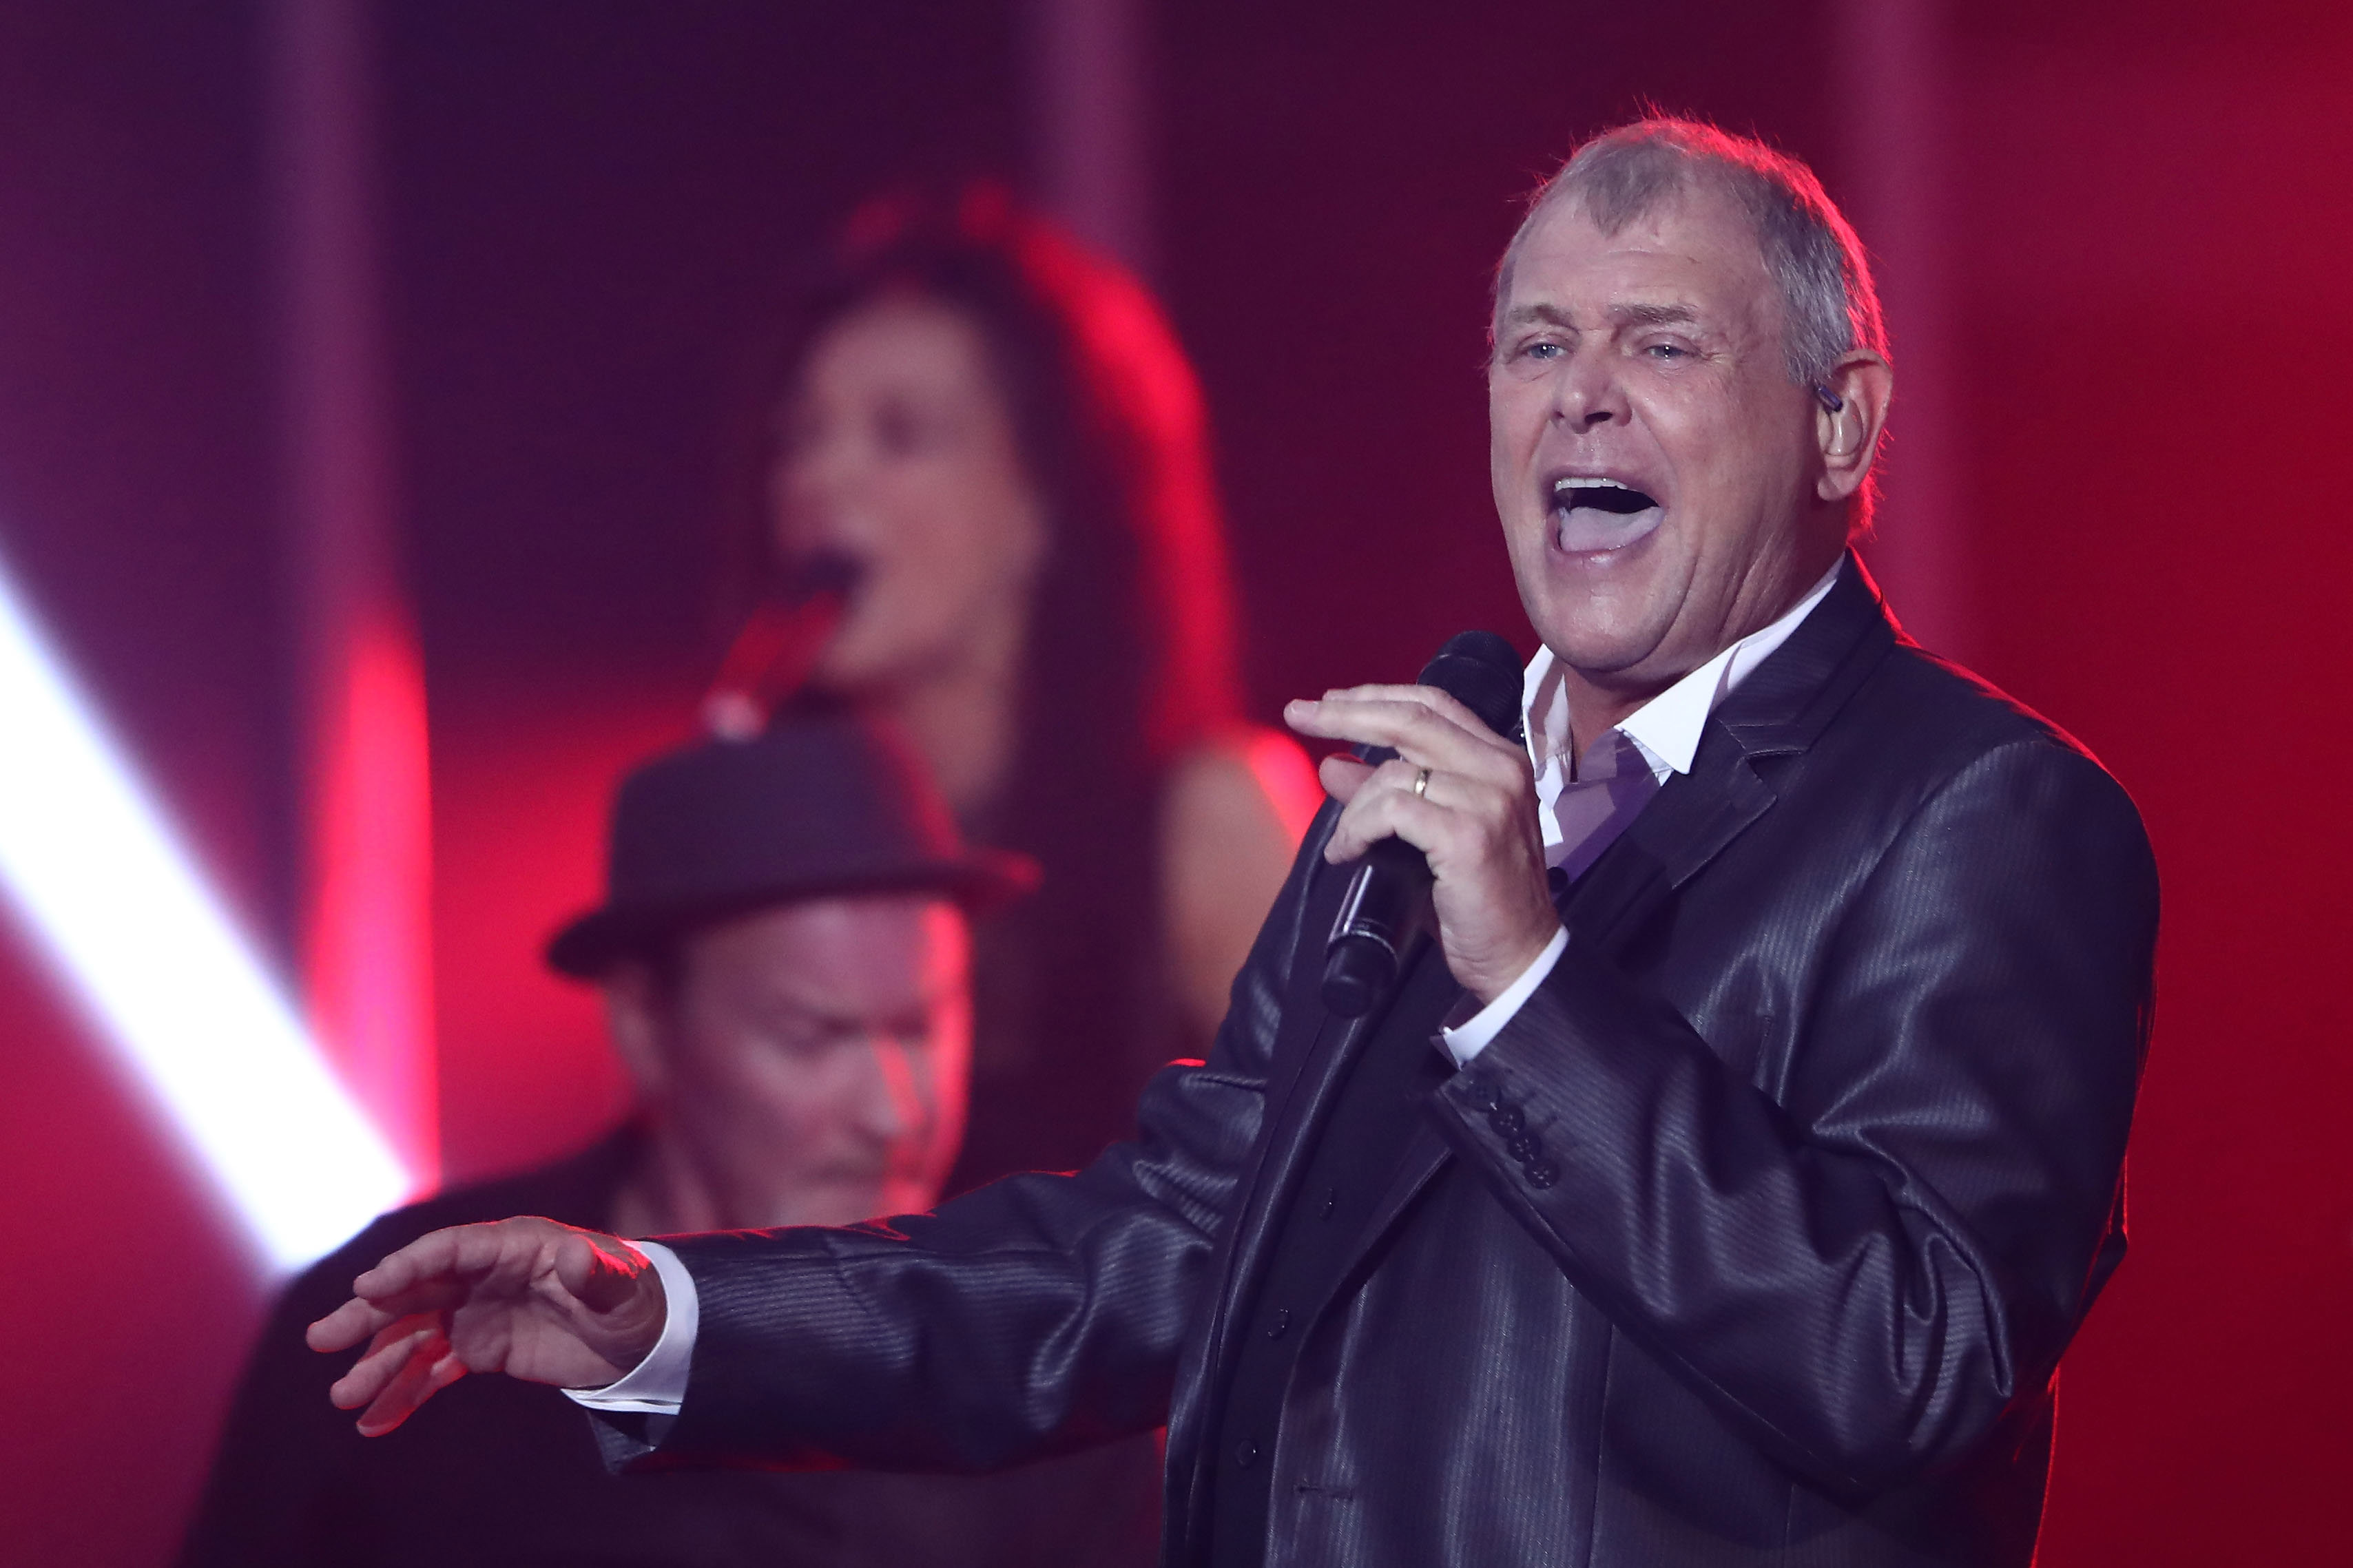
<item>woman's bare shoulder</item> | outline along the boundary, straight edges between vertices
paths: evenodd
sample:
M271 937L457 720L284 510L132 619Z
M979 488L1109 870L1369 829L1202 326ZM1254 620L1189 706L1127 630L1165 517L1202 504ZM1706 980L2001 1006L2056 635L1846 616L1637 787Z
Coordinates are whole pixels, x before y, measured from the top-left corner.
M1208 847L1208 842L1231 836L1259 838L1272 835L1282 841L1286 860L1324 798L1313 764L1297 741L1280 731L1255 725L1235 725L1180 754L1171 770L1164 809L1164 826L1172 850Z
M1324 795L1312 765L1296 742L1272 730L1236 727L1177 759L1163 805L1159 849L1166 921L1174 978L1188 1013L1206 1031L1222 1013L1227 990L1283 882L1297 847Z

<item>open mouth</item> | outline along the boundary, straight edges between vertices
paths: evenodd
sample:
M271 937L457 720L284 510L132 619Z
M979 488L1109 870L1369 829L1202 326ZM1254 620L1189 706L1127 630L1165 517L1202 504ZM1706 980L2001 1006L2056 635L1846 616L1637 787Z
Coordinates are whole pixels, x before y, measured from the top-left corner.
M1551 515L1555 522L1558 548L1567 552L1583 553L1615 550L1634 543L1655 530L1663 520L1663 508L1651 495L1617 480L1601 478L1567 477L1555 480L1551 492Z
M796 553L781 563L777 574L777 595L789 605L800 605L824 595L846 597L853 593L867 572L867 562L837 546L827 545Z

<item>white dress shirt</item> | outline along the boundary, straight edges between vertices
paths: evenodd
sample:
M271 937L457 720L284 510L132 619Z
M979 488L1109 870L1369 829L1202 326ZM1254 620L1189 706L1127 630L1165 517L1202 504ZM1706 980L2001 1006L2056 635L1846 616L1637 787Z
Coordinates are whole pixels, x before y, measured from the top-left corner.
M1835 564L1790 611L1767 626L1732 644L1595 740L1574 759L1562 669L1548 648L1540 648L1525 672L1523 710L1547 864L1574 878L1593 863L1672 773L1688 773L1708 716L1722 700L1790 636L1833 585L1841 568ZM564 1391L580 1405L599 1410L674 1415L682 1403L699 1319L699 1300L691 1277L673 1252L655 1241L628 1243L652 1263L664 1288L668 1311L661 1337L645 1361L618 1381L598 1389ZM1569 940L1565 927L1514 984L1464 1023L1440 1031L1446 1047L1459 1063L1468 1063L1492 1041L1551 972Z

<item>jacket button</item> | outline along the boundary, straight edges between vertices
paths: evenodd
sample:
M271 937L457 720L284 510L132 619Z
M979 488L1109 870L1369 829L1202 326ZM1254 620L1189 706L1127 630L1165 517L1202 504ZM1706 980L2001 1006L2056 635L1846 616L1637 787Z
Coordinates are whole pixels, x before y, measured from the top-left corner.
M1527 1165L1523 1173L1530 1185L1538 1189L1549 1188L1556 1183L1559 1173L1556 1166L1549 1162L1542 1162Z
M1504 1102L1496 1084L1487 1081L1473 1083L1468 1091L1468 1097L1474 1109L1490 1111L1495 1110Z
M1245 1438L1237 1445L1233 1457L1237 1468L1247 1469L1251 1467L1259 1457L1261 1451L1253 1439Z
M1266 1337L1271 1340L1280 1339L1286 1331L1292 1321L1293 1314L1289 1308L1278 1308L1273 1312L1269 1325L1265 1331Z
M1509 1156L1522 1164L1527 1164L1537 1160L1545 1152L1540 1139L1533 1133L1525 1133L1512 1138L1505 1146Z
M1511 1138L1520 1133L1525 1129L1525 1115L1517 1106L1504 1106L1492 1111L1488 1118L1491 1128L1501 1137Z

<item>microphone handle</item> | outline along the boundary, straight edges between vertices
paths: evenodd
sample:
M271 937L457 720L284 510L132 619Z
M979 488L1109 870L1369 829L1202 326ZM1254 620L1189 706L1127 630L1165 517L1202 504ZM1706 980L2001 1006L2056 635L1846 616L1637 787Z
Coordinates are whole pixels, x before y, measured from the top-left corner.
M1321 996L1332 1015L1352 1018L1365 1016L1390 990L1418 945L1436 926L1430 896L1434 879L1421 851L1391 837L1369 847L1351 876L1328 940ZM1508 641L1490 632L1468 631L1451 638L1424 668L1418 681L1452 695L1495 733L1509 736L1516 732L1521 681L1519 662ZM1376 767L1398 755L1391 747L1359 744L1357 759Z
M1321 994L1326 1008L1336 1016L1364 1016L1393 986L1413 948L1427 935L1431 873L1421 851L1391 837L1370 845L1351 877L1337 912L1327 951Z

